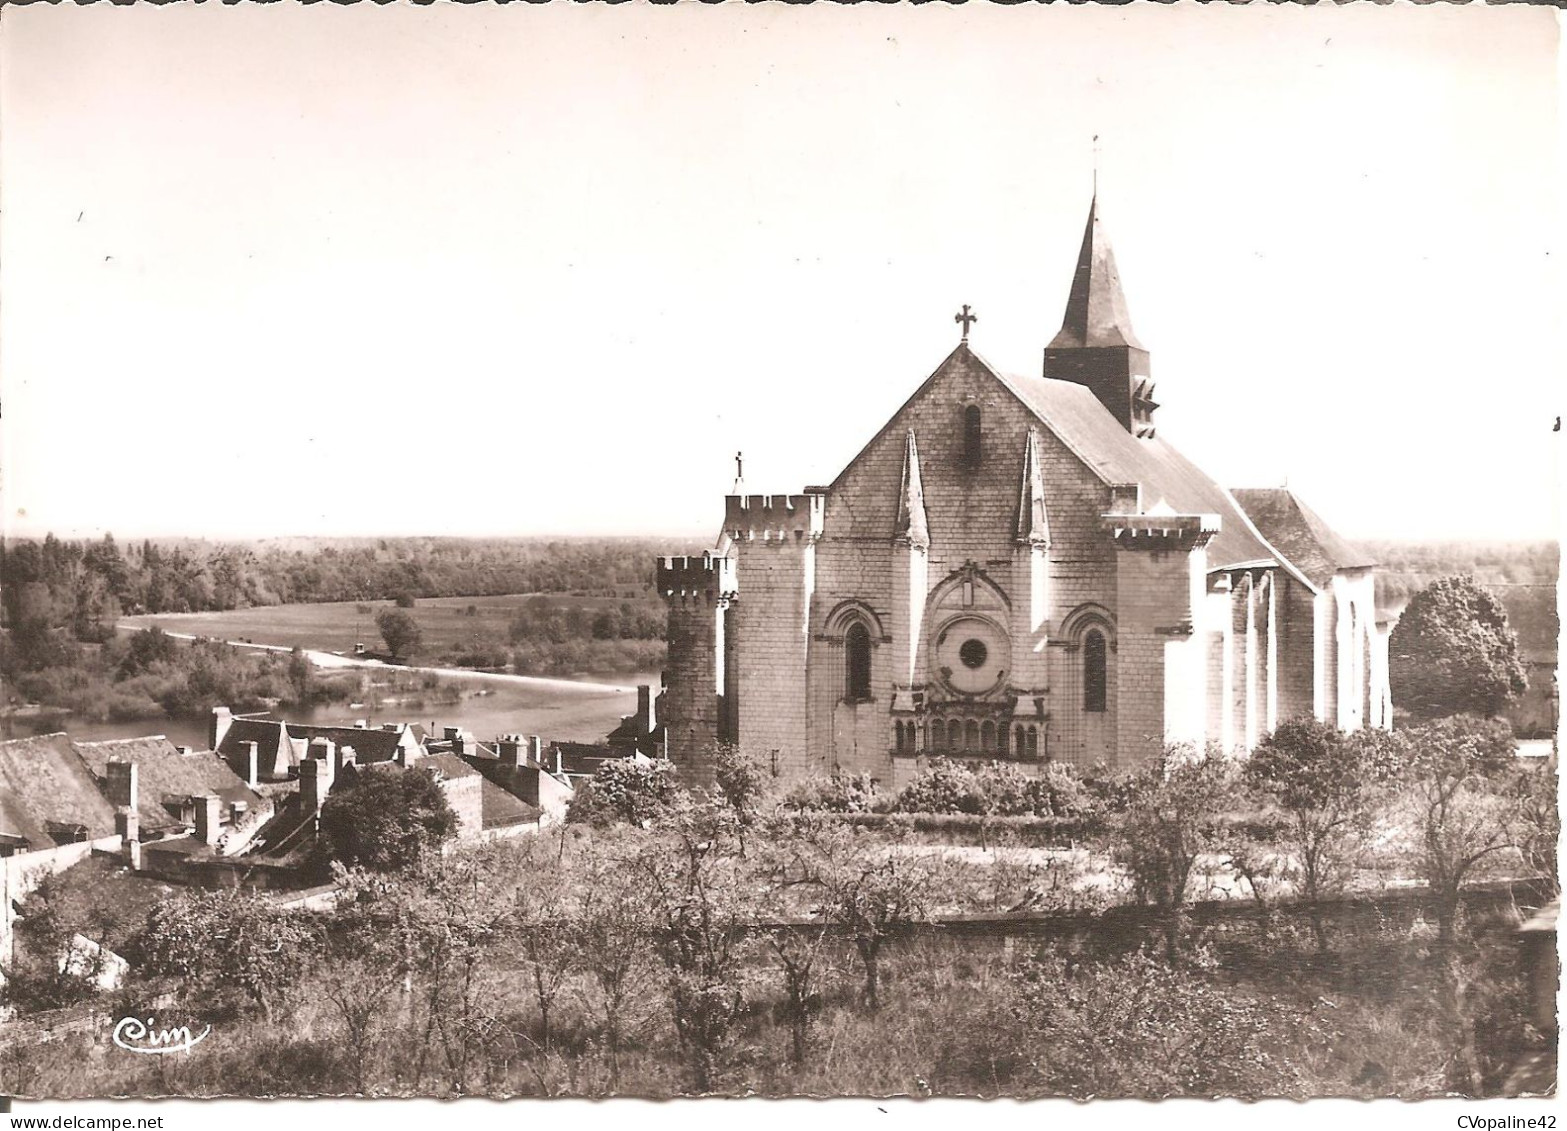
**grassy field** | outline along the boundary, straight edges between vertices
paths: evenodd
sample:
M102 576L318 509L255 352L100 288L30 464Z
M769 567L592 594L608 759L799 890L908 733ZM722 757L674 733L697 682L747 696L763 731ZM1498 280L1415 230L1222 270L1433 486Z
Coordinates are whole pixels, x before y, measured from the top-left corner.
M389 601L281 605L191 614L151 614L123 618L120 625L135 629L157 625L166 631L339 653L351 653L357 642L374 651L383 647L375 617L395 605ZM509 625L517 612L538 595L521 594L484 597L421 598L410 611L423 630L422 652L435 656L484 640L506 642ZM618 605L620 598L550 594L543 597L554 605L590 609Z

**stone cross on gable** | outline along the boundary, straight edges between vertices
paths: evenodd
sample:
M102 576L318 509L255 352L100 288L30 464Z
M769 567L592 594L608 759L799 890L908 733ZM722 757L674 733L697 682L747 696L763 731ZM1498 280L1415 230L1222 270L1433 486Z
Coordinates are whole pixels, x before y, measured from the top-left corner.
M737 452L735 456L736 468L736 477L737 481L743 479L743 453Z
M964 304L960 312L954 316L954 322L962 324L962 342L968 342L970 325L978 321L977 315L971 312L969 304Z

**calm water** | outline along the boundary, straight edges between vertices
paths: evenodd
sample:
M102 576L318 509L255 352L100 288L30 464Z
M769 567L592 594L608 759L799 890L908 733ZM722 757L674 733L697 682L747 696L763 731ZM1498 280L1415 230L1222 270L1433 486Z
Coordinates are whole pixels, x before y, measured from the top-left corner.
M383 701L377 709L333 703L307 712L288 712L289 721L347 725L364 718L372 725L388 722L420 722L437 727L459 725L486 741L502 733L539 734L547 739L596 742L635 709L636 693L583 688L487 682L456 678L444 681L462 691L460 703L436 703L428 698L419 706L420 692L407 693L401 701ZM204 721L165 719L96 723L67 718L62 726L72 737L86 741L165 734L173 743L205 748L208 729ZM36 732L31 719L0 719L0 737L23 737ZM628 686L657 681L656 675L612 677L610 681Z

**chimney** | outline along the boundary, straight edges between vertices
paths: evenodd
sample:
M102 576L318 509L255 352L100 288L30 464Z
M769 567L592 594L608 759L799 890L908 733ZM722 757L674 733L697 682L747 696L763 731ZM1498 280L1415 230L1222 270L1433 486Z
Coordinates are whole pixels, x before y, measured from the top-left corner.
M308 759L300 763L300 802L302 811L309 816L318 816L330 791L333 779L331 762Z
M335 772L339 767L335 745L330 739L318 736L310 739L307 748L305 758L322 760L328 763L335 776Z
M337 748L334 766L334 777L340 775L346 766L357 765L357 756L353 747L348 745L342 745Z
M655 703L650 685L637 685L637 705L636 724L639 737L645 736L651 733L656 727L655 712Z
M259 784L259 743L255 741L243 742L245 778L247 785L254 790Z
M519 735L501 735L497 741L497 747L501 765L515 770L523 767L526 762L526 747Z
M237 825L248 812L248 803L243 801L235 801L230 803L230 819L231 823Z
M110 761L106 767L105 790L109 803L117 808L123 807L134 810L138 808L138 767L136 763L128 761Z
M193 751L191 746L186 745L180 745L175 748L182 757L191 755Z
M529 735L527 739L527 753L528 759L533 765L543 767L543 751L542 738L537 735Z
M207 846L217 843L221 831L220 798L212 794L195 797L195 831L196 839Z
M219 705L213 708L209 722L208 736L209 740L209 749L216 751L220 748L221 743L232 725L233 719L231 711L228 707Z
M126 807L116 809L115 818L115 832L121 837L123 845L128 848L131 842L139 842L139 814L137 810Z
M355 719L353 725L354 729L368 729L368 719Z

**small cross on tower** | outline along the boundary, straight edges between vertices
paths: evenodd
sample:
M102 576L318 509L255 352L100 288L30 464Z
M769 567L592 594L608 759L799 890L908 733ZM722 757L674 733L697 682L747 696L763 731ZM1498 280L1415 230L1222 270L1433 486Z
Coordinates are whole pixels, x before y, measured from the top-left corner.
M962 333L961 342L966 343L969 337L969 331L971 324L978 321L977 315L971 312L969 304L964 304L960 312L954 316L954 322L962 324Z

